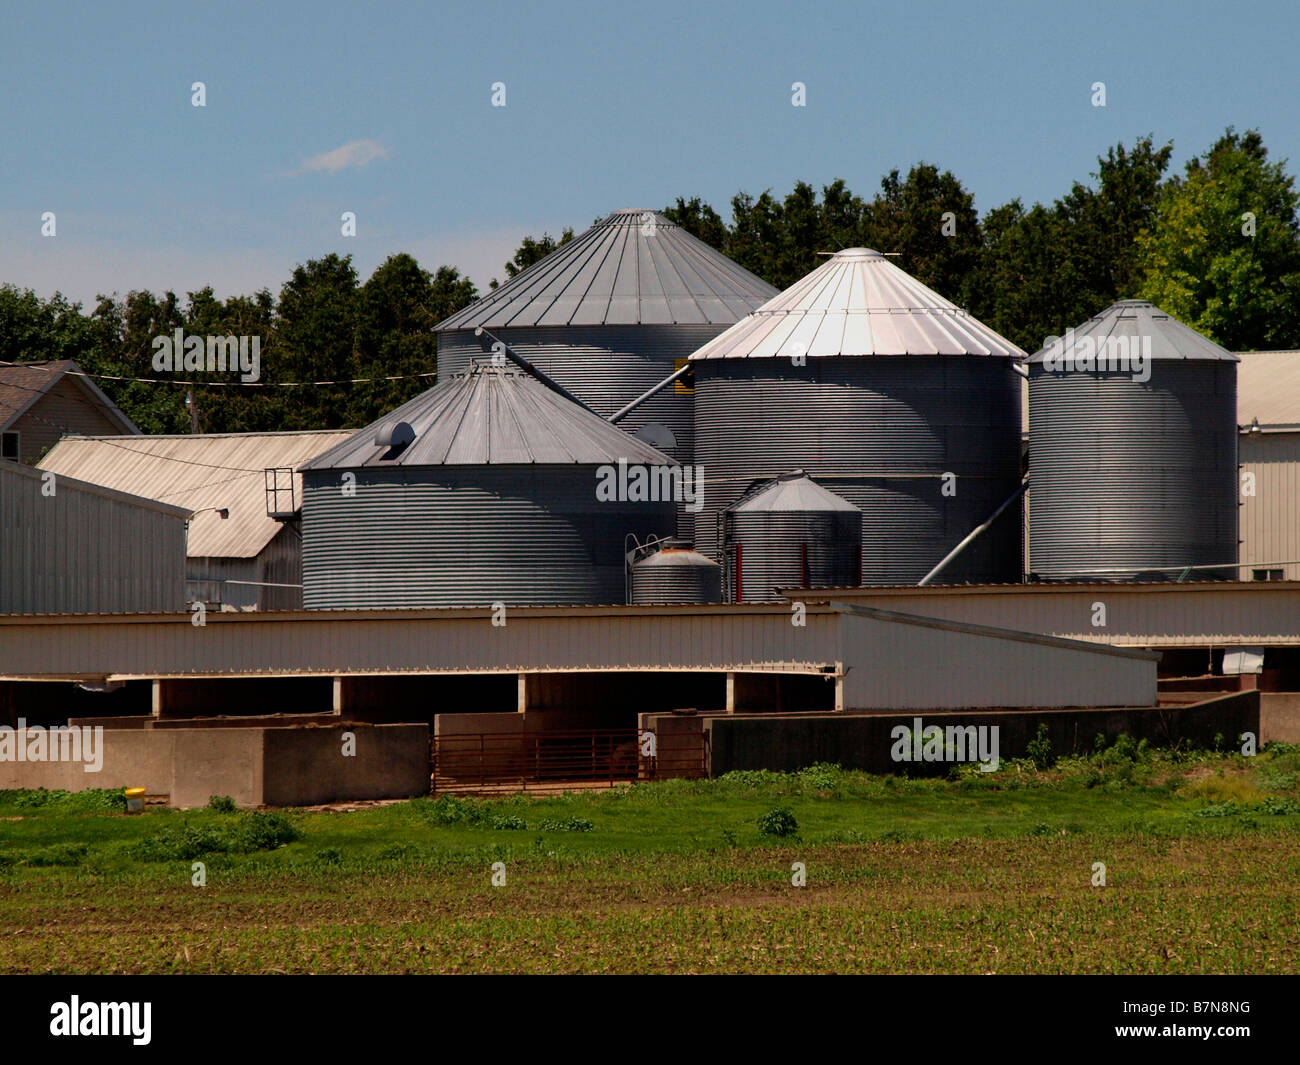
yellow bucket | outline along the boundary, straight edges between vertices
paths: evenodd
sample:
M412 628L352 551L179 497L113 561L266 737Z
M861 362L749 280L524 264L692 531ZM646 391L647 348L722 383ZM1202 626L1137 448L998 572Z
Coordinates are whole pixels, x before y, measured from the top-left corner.
M138 787L125 789L126 809L128 813L137 813L142 812L146 788Z

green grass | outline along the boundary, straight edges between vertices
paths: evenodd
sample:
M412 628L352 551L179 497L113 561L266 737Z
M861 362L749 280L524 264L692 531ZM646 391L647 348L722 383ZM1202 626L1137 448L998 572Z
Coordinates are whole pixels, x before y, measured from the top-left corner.
M987 775L969 767L947 778L876 777L820 765L797 774L737 773L712 781L673 781L542 798L423 799L343 813L285 811L257 814L214 808L124 814L115 793L0 792L0 972L731 971L1120 972L1297 971L1300 960L1300 750L1274 746L1255 757L1159 752L1128 745L1040 769L1026 759ZM765 834L779 808L794 815L794 835ZM808 887L790 885L793 862L805 863ZM1106 863L1107 887L1091 886L1092 865ZM506 864L506 887L490 885L493 862ZM191 886L194 860L206 866L206 887Z

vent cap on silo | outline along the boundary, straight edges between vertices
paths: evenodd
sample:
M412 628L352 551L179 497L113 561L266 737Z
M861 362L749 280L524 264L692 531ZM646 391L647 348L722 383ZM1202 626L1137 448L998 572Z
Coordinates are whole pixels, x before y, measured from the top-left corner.
M654 210L625 209L614 212L476 302L438 323L436 331L557 326L710 324L729 325L770 299L777 290Z

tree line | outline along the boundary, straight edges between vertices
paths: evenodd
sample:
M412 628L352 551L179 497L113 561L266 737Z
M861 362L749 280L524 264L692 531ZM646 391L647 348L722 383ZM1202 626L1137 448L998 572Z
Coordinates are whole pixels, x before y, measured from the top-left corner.
M817 190L799 181L787 195L736 193L727 219L701 198L680 198L663 213L691 233L772 284L784 289L843 247L866 246L897 254L898 265L1028 351L1121 298L1146 298L1231 350L1300 348L1300 198L1284 161L1271 161L1257 130L1239 134L1229 128L1207 152L1188 161L1182 173L1167 174L1173 144L1157 145L1150 135L1109 149L1088 183L1078 182L1054 204L1026 207L1017 199L978 215L972 196L953 173L926 163L888 173L870 200L854 194L841 178ZM101 296L89 311L58 293L47 299L11 285L0 286L0 361L73 358L89 373L151 379L154 338L182 329L188 334L260 336L262 387L195 387L198 426L206 433L360 427L431 386L436 365L435 324L479 297L474 284L452 265L427 271L408 253L391 254L363 283L349 257L333 253L297 266L276 297L269 290L218 300L210 287L179 298L172 292ZM184 387L98 379L101 388L147 433L187 432L192 424ZM526 236L504 269L511 278L574 236L567 228L558 238ZM390 377L404 380L294 388L271 387L277 382L347 381ZM233 381L231 374L185 373L185 379Z

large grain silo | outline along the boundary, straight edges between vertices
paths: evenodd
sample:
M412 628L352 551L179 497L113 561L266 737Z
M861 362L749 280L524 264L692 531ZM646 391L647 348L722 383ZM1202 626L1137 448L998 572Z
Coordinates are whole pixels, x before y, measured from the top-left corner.
M1238 560L1236 356L1146 301L1125 299L1045 347L1029 359L1030 571L1042 579L1234 579L1232 568L1183 572L1187 567L1232 564Z
M772 297L777 290L654 211L620 209L468 307L437 325L439 374L459 373L499 340L604 418L614 415L683 366L692 352ZM689 378L671 384L621 418L618 424L629 433L640 434L684 464L693 460L692 392ZM691 539L692 513L679 507L680 536Z
M950 551L1017 493L1021 481L1020 378L1013 367L1024 352L868 248L845 249L694 354L696 463L704 468L705 503L696 520L696 547L720 559L720 513L756 482L798 467L863 512L862 583L913 584L924 578ZM1017 581L1021 572L1019 508L1011 508L951 562L937 578L940 583Z
M800 471L756 489L723 513L723 524L728 562L727 598L737 602L777 602L785 598L776 589L795 587L842 587L858 585L862 551L862 513L854 505L816 484Z
M506 604L608 604L625 602L624 539L671 536L674 520L672 496L659 475L677 466L669 457L557 394L543 383L517 369L476 365L432 388L303 466L303 602L308 609Z

